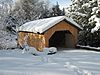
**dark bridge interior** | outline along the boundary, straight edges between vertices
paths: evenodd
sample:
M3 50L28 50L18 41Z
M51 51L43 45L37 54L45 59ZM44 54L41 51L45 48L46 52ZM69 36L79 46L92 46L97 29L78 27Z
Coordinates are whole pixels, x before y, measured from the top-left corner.
M51 47L64 48L72 48L73 46L73 41L72 34L68 31L56 31L49 40L49 46Z

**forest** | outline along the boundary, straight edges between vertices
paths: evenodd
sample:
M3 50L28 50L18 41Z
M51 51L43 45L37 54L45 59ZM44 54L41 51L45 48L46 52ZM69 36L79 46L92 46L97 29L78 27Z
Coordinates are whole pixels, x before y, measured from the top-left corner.
M51 17L58 16L66 16L73 19L76 22L82 27L83 27L83 30L79 32L78 42L77 44L85 46L98 47L100 47L100 15L100 0L71 0L72 2L72 4L66 8L60 9L59 6L60 6L58 2L54 5L51 6L50 1L48 0L15 0L0 0L0 49L5 49L9 48L9 45L15 48L16 46L17 48L17 44L16 42L17 38L18 34L17 36L18 27L22 25L27 22L39 19Z

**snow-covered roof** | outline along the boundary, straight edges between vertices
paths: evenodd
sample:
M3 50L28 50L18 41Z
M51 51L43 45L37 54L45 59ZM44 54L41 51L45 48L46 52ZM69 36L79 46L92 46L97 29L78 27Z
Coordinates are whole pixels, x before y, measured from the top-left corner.
M75 26L80 29L82 29L82 27L81 27L75 22L71 19L65 16L57 16L59 17L54 17L42 19L31 21L26 23L19 27L18 31L24 31L38 33L43 33L44 32L53 26L61 21L65 20L71 23Z

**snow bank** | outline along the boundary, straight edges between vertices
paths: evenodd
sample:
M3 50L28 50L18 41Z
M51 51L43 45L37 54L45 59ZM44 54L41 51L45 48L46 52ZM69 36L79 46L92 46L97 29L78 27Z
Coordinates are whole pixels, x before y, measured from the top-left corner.
M26 46L25 47L22 51L22 54L26 53L31 54L36 56L40 56L41 57L41 61L44 62L48 62L48 58L47 55L55 54L57 52L57 48L54 47L46 48L43 49L43 52L41 52L37 50L35 50L37 49L33 47L29 47L28 45Z
M7 35L6 35L1 38L0 39L0 48L3 49L7 49L16 48L17 46L17 39L16 41L17 37L16 35L9 34Z
M41 52L37 50L35 50L37 49L33 47L29 47L28 45L24 47L22 51L22 55L24 53L34 54L32 55L40 56L44 56L50 54L55 54L57 52L57 48L54 47L46 48L43 49L43 52Z
M77 45L78 47L88 49L94 50L98 50L99 52L100 48L100 47L95 47L87 46Z
M53 54L57 53L57 48L55 47L51 47L47 49L49 49L49 54Z

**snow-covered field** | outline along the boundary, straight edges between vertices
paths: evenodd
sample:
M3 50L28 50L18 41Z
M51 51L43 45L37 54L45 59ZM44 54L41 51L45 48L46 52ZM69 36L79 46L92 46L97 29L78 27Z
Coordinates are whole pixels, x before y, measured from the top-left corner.
M14 50L0 50L0 75L100 75L100 54L99 52L83 50L67 50L59 51L55 54L51 55L39 56L35 56L31 54L27 53L22 54L22 50L17 50L18 49Z

